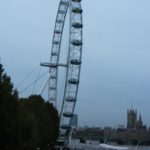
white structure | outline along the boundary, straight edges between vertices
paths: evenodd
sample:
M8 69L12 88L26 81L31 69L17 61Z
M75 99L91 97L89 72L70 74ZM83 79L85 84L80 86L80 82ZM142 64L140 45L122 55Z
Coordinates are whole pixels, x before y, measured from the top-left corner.
M44 66L49 68L50 72L50 76L48 82L48 99L56 108L56 104L58 97L58 75L59 67L63 67L66 71L64 88L62 102L60 113L60 139L64 139L64 141L68 141L68 137L72 131L70 130L71 128L70 124L71 120L71 119L74 115L74 111L77 99L78 90L80 79L80 74L82 58L82 26L83 28L82 19L82 15L81 0L60 0L55 25L53 36L51 53L50 62L42 63L41 62L41 66ZM60 54L62 41L62 37L66 18L66 16L69 16L69 25L67 41L68 41L67 56L66 61L65 59L63 63L60 62ZM61 101L60 99L59 102Z
M103 143L104 144L100 144L100 146L102 149L109 150L128 150L130 148L126 147L118 146L110 145Z

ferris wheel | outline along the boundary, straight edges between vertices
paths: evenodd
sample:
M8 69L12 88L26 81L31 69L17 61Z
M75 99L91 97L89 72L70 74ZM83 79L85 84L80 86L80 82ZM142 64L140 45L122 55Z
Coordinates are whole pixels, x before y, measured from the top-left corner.
M69 132L71 118L73 117L76 103L79 84L81 66L82 50L82 28L83 26L82 21L82 17L81 0L60 0L56 18L53 36L51 54L49 63L41 63L41 66L44 66L49 67L50 73L49 81L48 86L48 98L51 103L56 107L57 97L59 91L58 90L58 85L59 67L64 67L66 70L65 80L64 87L63 98L60 111L60 136L66 138L68 135L68 130ZM67 13L68 15L69 13L69 32L68 41L69 43L66 61L64 64L59 62L61 48L62 42L62 37Z

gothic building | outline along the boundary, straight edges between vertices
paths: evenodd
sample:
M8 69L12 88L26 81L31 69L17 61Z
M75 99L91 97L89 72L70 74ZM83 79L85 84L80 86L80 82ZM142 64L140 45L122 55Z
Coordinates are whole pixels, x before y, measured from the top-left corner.
M137 115L137 110L135 109L136 110L132 109L128 109L127 112L127 129L140 129L146 127L142 125L144 124L143 123L142 118L140 113L138 118Z
M132 129L136 128L137 118L137 110L129 109L127 111L127 127L128 129Z

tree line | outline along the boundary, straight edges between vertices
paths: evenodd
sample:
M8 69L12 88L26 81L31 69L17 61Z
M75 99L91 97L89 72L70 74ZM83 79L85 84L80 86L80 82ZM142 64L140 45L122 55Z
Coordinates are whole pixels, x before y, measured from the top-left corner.
M19 98L18 95L18 91L14 88L10 78L5 71L2 64L0 64L0 150L27 150L38 149L36 148L40 147L40 149L45 150L51 149L51 145L55 142L58 136L59 130L59 119L57 110L55 109L51 103L47 102L39 95L32 95L27 98Z

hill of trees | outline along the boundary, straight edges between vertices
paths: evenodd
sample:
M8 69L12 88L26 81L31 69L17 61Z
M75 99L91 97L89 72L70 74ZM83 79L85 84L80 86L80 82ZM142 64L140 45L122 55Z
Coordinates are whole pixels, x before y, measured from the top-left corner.
M39 95L32 95L27 98L20 98L19 99L17 90L14 90L13 85L11 81L11 79L5 72L2 64L0 64L0 150L30 150L35 149L39 146L42 150L46 150L50 149L50 147L56 140L58 136L59 128L59 119L57 110L53 107L53 105L48 102L47 102Z

